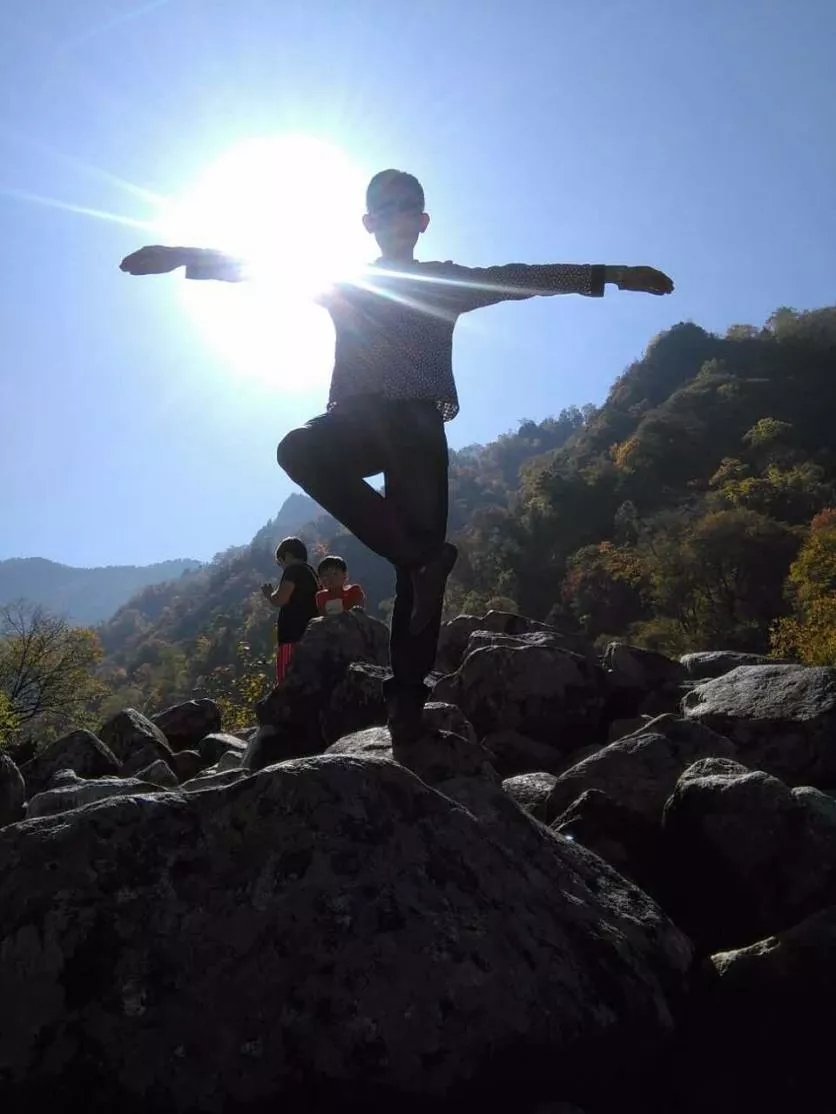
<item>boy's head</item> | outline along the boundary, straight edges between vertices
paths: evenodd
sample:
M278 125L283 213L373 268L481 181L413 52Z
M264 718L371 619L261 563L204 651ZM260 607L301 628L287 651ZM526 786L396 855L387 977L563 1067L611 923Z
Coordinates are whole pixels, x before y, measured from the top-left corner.
M297 562L305 563L308 559L307 549L303 541L297 537L286 537L278 545L276 551L276 560L279 565L291 564Z
M384 256L411 255L419 236L428 228L429 217L425 210L424 191L419 181L413 175L394 169L389 169L378 173L371 179L366 192L366 213L363 219L364 226L368 232L374 235Z
M329 555L320 562L317 568L317 573L324 588L330 591L338 591L343 588L347 579L347 566L345 560L339 556Z

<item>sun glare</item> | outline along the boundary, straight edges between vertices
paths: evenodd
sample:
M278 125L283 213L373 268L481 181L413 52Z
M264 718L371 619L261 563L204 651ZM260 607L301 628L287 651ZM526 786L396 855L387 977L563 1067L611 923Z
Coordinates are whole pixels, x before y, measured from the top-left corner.
M245 141L227 151L167 213L159 225L164 243L217 248L244 259L251 281L245 283L185 282L181 285L183 301L209 342L238 373L260 376L284 390L309 390L328 378L333 350L333 334L326 314L313 303L312 297L334 280L348 276L374 253L360 222L365 177L341 150L309 137L285 136Z

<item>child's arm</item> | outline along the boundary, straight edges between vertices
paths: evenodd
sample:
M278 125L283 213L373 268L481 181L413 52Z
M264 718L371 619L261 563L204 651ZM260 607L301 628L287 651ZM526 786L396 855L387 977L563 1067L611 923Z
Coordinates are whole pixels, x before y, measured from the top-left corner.
M209 249L158 245L151 245L142 248L123 259L120 265L121 270L133 275L143 275L168 273L182 267L186 267L186 279L212 279L231 282L239 282L245 279L244 269L241 262L220 252Z
M261 591L264 597L273 607L280 608L284 607L289 601L294 589L294 582L283 579L279 586L274 590L272 584L266 583L262 586Z
M661 295L673 292L673 281L662 272L647 266L631 267L623 266L563 264L534 265L516 264L485 268L470 268L447 264L440 277L450 280L455 287L455 297L460 313L509 300L524 300L535 296L572 293L601 298L607 283L616 284L620 290L631 290Z
M365 594L362 588L359 584L355 584L350 587L348 605L349 609L356 607L365 608L366 602Z

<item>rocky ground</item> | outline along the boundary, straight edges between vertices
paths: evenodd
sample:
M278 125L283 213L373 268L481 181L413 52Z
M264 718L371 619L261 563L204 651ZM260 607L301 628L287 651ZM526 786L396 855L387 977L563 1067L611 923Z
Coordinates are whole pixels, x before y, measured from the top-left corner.
M516 615L461 616L443 629L424 739L395 752L385 726L386 628L359 612L313 621L284 683L259 705L250 731L226 735L212 701L191 701L147 718L128 708L92 732L75 731L20 765L0 753L0 1109L16 1114L82 1109L94 1114L257 1114L282 1108L303 1111L511 1111L526 1114L836 1111L828 1057L836 994L836 670L775 663L725 651L690 654L678 662L619 643L600 656L574 638Z

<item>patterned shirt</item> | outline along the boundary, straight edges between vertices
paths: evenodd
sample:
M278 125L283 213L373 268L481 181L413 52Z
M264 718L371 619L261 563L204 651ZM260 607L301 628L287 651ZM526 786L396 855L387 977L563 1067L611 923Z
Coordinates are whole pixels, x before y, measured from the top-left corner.
M376 394L391 399L423 399L436 401L446 422L457 416L459 405L452 367L453 330L460 314L508 300L523 300L538 295L573 293L602 297L604 290L604 265L559 264L536 266L516 264L486 268L469 268L450 262L412 262L391 271L376 263L366 270L367 281L339 284L317 299L332 316L336 334L335 361L329 398L329 409L358 394Z
M315 300L329 311L336 332L335 359L328 404L329 410L354 396L371 394L398 400L417 399L435 401L446 422L457 416L459 405L452 367L452 346L455 323L462 313L510 300L523 300L539 295L573 293L600 298L604 292L605 266L565 264L537 265L514 264L485 268L468 268L449 261L399 264L397 271L387 269L379 261L365 269L361 280L336 284ZM236 279L238 272L220 257L208 252L205 264L187 268L187 278Z

